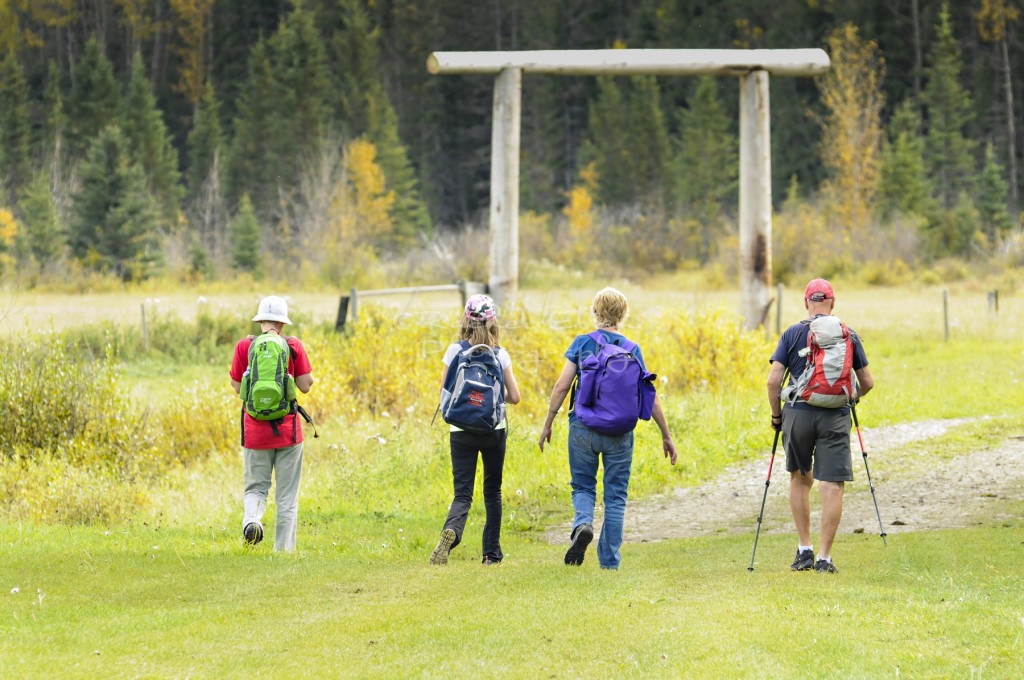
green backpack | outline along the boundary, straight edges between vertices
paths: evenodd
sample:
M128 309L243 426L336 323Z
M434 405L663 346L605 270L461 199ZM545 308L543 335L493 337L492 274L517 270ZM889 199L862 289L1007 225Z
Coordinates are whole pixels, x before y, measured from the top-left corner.
M297 397L294 378L288 371L288 364L291 352L287 339L274 333L265 333L254 339L250 346L248 356L248 367L242 377L240 395L246 412L255 419L263 421L276 421L294 412Z

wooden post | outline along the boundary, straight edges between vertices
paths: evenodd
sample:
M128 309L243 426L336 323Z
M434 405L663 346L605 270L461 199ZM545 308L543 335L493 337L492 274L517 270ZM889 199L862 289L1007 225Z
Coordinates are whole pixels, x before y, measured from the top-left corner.
M943 289L943 310L944 338L948 342L950 333L949 326L949 298L948 289Z
M149 348L148 332L145 303L141 303L141 313L142 335L144 352L148 354Z
M358 298L356 288L350 289L349 309L352 321L355 322L357 319Z
M522 70L518 68L506 68L496 76L493 105L490 216L490 267L489 290L497 305L505 305L518 291L518 240L520 124Z
M756 70L740 78L740 180L739 184L740 272L741 313L744 319L744 329L755 330L764 321L769 303L769 291L771 284L771 157L768 71Z
M344 330L345 323L346 323L350 299L350 296L340 296L338 310L336 320L335 331L340 331Z
M753 329L766 324L771 302L768 293L771 283L771 198L768 73L780 76L817 76L829 71L830 57L820 48L777 50L651 49L498 51L482 52L434 52L427 59L427 70L433 74L496 74L492 144L491 205L490 215L491 251L490 293L500 305L518 291L518 188L521 80L523 72L562 75L645 75L668 76L693 75L737 76L741 79L740 264L741 311L746 328Z
M776 285L776 335L781 336L782 330L782 298L784 287L782 283Z

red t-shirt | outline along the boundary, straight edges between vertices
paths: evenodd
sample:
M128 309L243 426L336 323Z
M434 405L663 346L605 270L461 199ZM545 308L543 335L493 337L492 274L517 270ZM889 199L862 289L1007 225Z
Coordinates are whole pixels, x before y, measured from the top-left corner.
M279 434L275 435L271 422L256 420L242 410L242 419L244 424L244 447L251 449L271 449L288 447L303 441L302 418L296 414L287 415L277 426ZM288 366L289 372L296 377L312 373L308 356L300 340L285 336L292 351ZM244 373L248 366L248 353L254 337L244 337L235 346L230 373L231 379L240 383Z

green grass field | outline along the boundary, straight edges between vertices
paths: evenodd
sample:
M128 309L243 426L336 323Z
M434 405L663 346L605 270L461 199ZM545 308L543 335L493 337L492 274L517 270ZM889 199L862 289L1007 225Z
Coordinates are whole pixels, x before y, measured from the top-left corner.
M556 428L552 449L541 456L534 441L541 424L515 410L505 477L504 563L484 568L478 560L482 507L478 494L463 543L446 569L426 563L451 495L445 431L420 410L407 417L333 418L318 424L322 437L307 444L297 554L274 555L271 538L253 550L242 545L238 523L241 473L237 450L168 470L157 485L136 489L141 507L129 520L70 527L4 519L0 529L0 677L293 677L670 677L1016 677L1024 674L1024 603L1021 574L1024 506L1008 506L1015 520L936 532L891 534L887 548L876 535L839 532L836 576L788 572L796 538L791 534L761 533L755 572L748 573L755 523L748 533L625 545L620 572L599 571L593 551L578 570L562 565L563 545L548 545L543 532L570 519L563 426ZM1024 311L1015 295L1004 296L998 317L989 314L984 291L958 290L951 297L951 339L944 342L941 290L857 290L841 296L836 312L863 335L878 387L859 407L862 425L872 427L936 418L991 416L929 443L929 454L945 459L1024 433L1021 359L1024 354ZM760 374L742 388L662 392L680 451L680 464L672 469L657 453L656 427L639 430L631 499L706 481L734 462L766 458L771 439ZM122 367L132 400L156 410L166 405L162 383L176 373L166 357L137 357ZM692 310L734 303L728 292L629 291L638 319L650 310ZM184 379L209 390L229 390L224 363L189 366ZM555 294L526 291L528 305L548 311L586 303L584 292ZM787 323L799 319L799 292L788 291L783 303ZM53 489L68 489L59 472L41 471L36 481ZM875 456L871 471L882 478L899 474ZM310 318L328 320L330 296L322 296L324 310L305 310ZM130 300L119 323L134 324L139 305ZM756 517L758 498L739 498ZM543 404L543 390L525 397ZM770 491L785 494L781 480Z
M752 536L716 537L627 546L621 571L602 572L591 559L578 569L561 565L561 550L513 533L506 542L508 559L496 568L458 557L444 570L428 566L422 553L374 554L361 550L343 517L320 526L303 528L303 550L287 557L241 547L234 531L210 526L170 530L142 527L116 529L3 527L0 539L5 554L0 674L6 677L292 677L774 677L1019 677L1024 670L1024 615L1020 593L1021 524L891 537L888 548L875 536L843 537L843 572L836 576L788 572L793 543L789 536L761 536L756 571L747 572ZM425 528L410 530L410 539L431 540Z

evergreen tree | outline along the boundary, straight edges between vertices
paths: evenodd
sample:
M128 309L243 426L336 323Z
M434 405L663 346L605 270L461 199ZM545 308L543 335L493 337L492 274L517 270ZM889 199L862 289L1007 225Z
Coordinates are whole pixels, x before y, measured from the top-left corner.
M19 208L22 214L28 249L35 261L42 267L58 258L63 247L63 239L48 174L44 172L37 172L32 181L23 187L19 202Z
M926 126L925 159L927 168L943 210L950 209L961 192L970 190L974 184L975 174L972 156L974 142L966 137L966 129L973 117L970 94L960 86L961 60L959 46L953 34L948 5L943 4L935 29L936 37L930 57L931 64L927 71L927 82L922 94L922 101L926 110Z
M196 113L194 125L188 137L189 180L188 184L190 196L194 198L198 195L203 184L209 177L216 157L224 148L224 138L220 118L220 103L217 98L212 83L208 82Z
M953 208L942 212L933 220L928 223L926 233L929 249L934 256L969 256L974 238L979 226L979 212L967 192L961 192L958 196Z
M95 37L91 37L86 44L81 56L74 66L73 85L68 102L68 111L70 123L69 140L73 151L77 153L84 151L101 131L117 119L121 97L119 87L115 78L112 65L101 49Z
M256 195L260 206L273 205L275 196L280 159L276 157L268 131L273 130L275 86L266 41L261 41L253 48L250 58L250 71L248 85L243 91L238 103L238 116L234 122L234 135L230 155L229 180L229 194L236 202L244 194Z
M655 76L638 76L631 78L630 115L630 127L626 133L628 156L633 162L633 181L637 199L664 208L674 188L670 168L670 145L667 129L661 107L659 86Z
M681 203L692 210L701 226L701 245L699 257L702 264L707 262L711 253L713 236L721 226L720 210L721 202L735 192L738 179L738 146L736 136L729 131L729 119L718 97L719 80L708 75L697 79L696 87L689 107L680 110L679 121L680 136L675 159L675 176L678 180L677 194Z
M887 219L897 212L922 216L930 214L933 210L929 183L924 163L924 140L919 134L921 122L920 117L913 103L909 100L904 100L890 121L888 130L889 138L883 148L881 161L878 200L878 208L883 219Z
M985 235L990 245L994 245L998 238L1005 235L1014 226L1007 208L1008 187L1003 177L1003 170L998 161L992 143L986 145L984 166L979 183L977 208L981 225Z
M323 40L314 22L314 14L299 4L281 25L269 42L273 66L273 77L279 96L276 112L276 128L283 137L281 141L297 151L299 155L318 149L330 119L330 108L328 102L334 99Z
M43 148L47 151L52 151L55 156L59 156L62 139L66 133L68 125L66 109L62 94L60 70L56 62L51 60L48 66L48 73L43 98L45 121L42 137Z
M258 214L280 214L280 201L287 198L299 185L306 160L318 151L329 124L330 110L327 103L330 87L323 42L313 22L313 15L299 6L270 38L257 44L252 53L249 84L239 101L230 174L230 194L237 199L245 192L254 197L254 208Z
M157 106L141 59L137 54L132 62L131 77L121 119L122 130L126 139L128 152L141 166L146 175L149 192L157 202L162 219L166 225L172 226L176 223L180 193L177 152L172 144L160 111Z
M14 205L20 187L30 179L29 160L29 151L31 140L28 106L28 88L21 63L13 50L8 52L0 67L0 144L5 149L0 166L0 179L5 179L8 204Z
M230 231L231 241L232 266L237 270L249 272L256 278L262 273L261 260L261 231L250 197L245 193L240 202L239 211L232 223Z
M621 92L615 81L609 77L598 77L598 96L590 106L588 138L583 154L583 164L592 161L597 174L597 200L605 205L621 205L635 200L635 193L632 188L633 170L626 137L628 116Z
M147 188L145 172L140 164L130 157L123 134L117 126L109 126L95 138L79 171L81 187L74 197L69 237L69 244L72 255L94 269L114 273L125 280L146 278L160 263L159 245L156 241L157 227L153 201Z
M340 114L346 130L353 136L366 135L378 150L377 161L384 173L388 188L396 194L392 213L396 223L395 237L398 243L409 244L416 234L431 231L430 216L419 194L416 177L405 147L400 140L398 118L384 88L380 75L379 28L372 27L370 18L360 0L337 0L342 26L331 43L331 61L335 66L335 79L341 83L339 92Z

